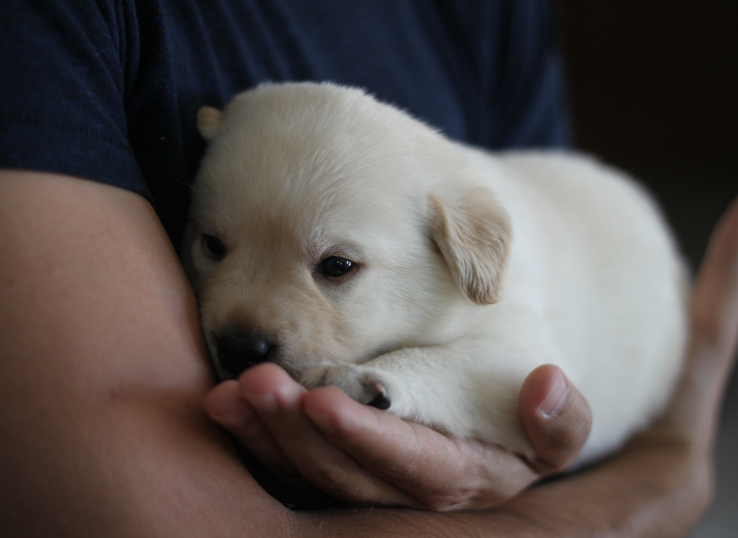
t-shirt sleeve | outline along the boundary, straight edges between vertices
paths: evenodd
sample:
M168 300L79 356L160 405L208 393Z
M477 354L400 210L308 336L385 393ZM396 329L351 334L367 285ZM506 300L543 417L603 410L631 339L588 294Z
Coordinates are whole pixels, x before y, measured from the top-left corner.
M60 2L56 0L3 0L0 4L0 161L0 167L61 173L116 185L149 197L137 161L128 141L125 107L126 90L135 76L135 67L131 62L133 44L127 31L124 1L79 0L74 2Z

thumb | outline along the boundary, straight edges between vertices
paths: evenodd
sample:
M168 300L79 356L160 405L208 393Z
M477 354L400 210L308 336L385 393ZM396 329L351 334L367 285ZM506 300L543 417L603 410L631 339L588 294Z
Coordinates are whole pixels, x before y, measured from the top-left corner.
M570 464L577 457L585 443L591 429L592 421L591 411L587 402L566 377L558 366L548 364L540 366L531 372L525 380L521 388L519 398L520 417L524 430L537 457L530 465L542 475L560 471Z

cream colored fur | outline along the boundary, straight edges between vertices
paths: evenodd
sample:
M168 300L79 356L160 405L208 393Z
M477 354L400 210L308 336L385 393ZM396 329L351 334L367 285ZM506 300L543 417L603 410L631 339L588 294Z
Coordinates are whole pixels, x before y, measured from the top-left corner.
M326 84L265 85L236 97L223 113L205 107L198 116L201 133L212 142L194 185L192 211L183 258L200 300L204 333L219 373L216 335L233 328L265 334L279 347L273 359L306 386L333 383L364 403L384 389L396 415L460 436L481 438L530 457L531 451L518 421L517 398L522 381L536 365L559 364L587 399L593 411L593 429L579 461L587 461L615 448L663 407L677 376L686 340L682 264L663 221L649 197L630 179L586 157L564 152L492 153L454 143L406 114L357 90ZM356 262L358 269L339 279L326 278L315 271L323 259L336 255ZM208 257L201 234L217 236L228 250L222 261Z

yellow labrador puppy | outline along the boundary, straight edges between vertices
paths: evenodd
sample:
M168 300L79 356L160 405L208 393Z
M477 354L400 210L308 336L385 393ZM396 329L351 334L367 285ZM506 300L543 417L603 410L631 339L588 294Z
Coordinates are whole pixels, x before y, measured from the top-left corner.
M664 406L679 369L686 338L683 265L663 221L652 201L632 180L585 157L563 152L492 153L455 143L405 113L356 89L327 84L300 83L263 86L236 96L223 112L203 107L198 116L199 129L211 145L194 184L192 207L183 258L199 298L205 337L219 376L229 379L262 360L279 364L306 387L335 384L357 400L457 436L479 438L528 456L532 454L518 419L517 400L523 378L544 362L558 364L589 401L595 422L579 462L587 461L615 448Z

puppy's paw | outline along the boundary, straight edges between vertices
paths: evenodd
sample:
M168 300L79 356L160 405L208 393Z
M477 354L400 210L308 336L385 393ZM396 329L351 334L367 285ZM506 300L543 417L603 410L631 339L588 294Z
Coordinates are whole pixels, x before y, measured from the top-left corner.
M359 402L381 409L389 409L391 405L390 383L383 373L375 369L352 364L342 364L322 363L313 367L304 374L299 383L309 389L324 385L334 385Z

